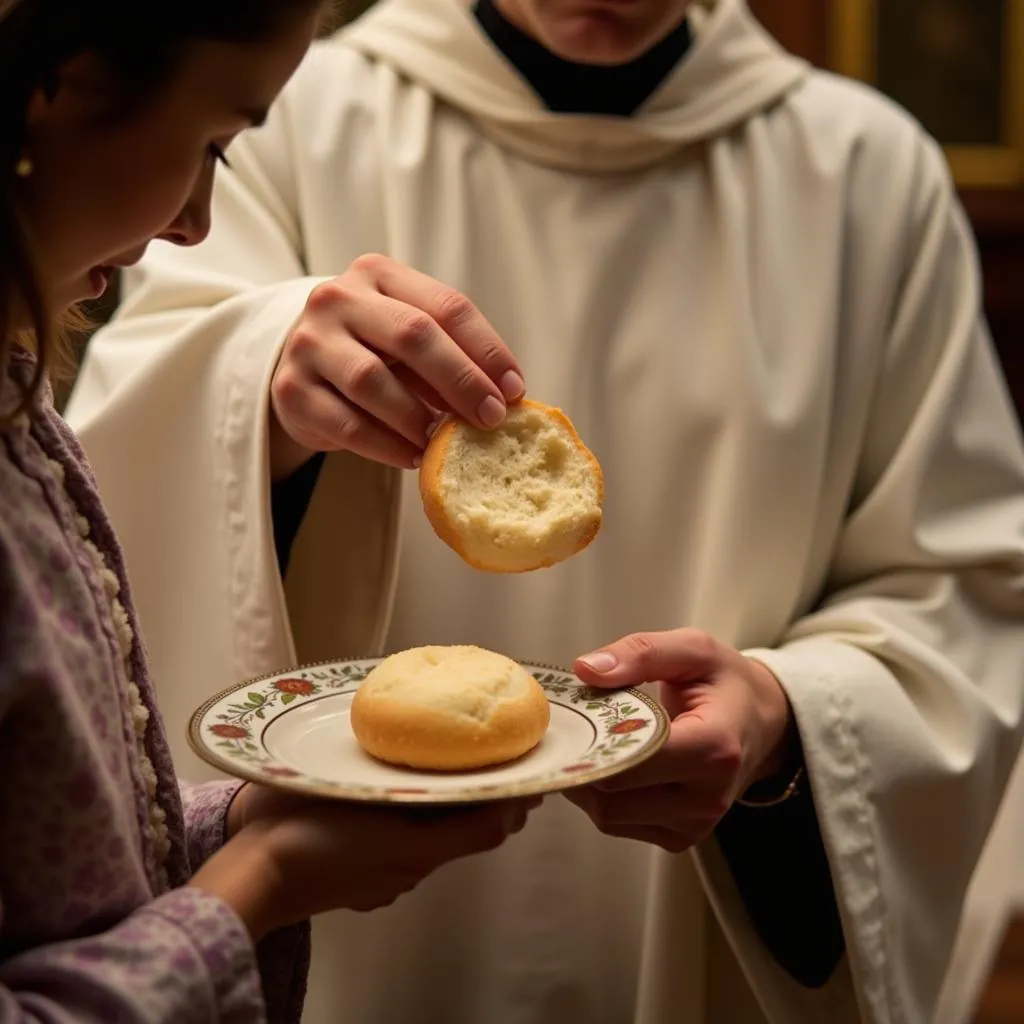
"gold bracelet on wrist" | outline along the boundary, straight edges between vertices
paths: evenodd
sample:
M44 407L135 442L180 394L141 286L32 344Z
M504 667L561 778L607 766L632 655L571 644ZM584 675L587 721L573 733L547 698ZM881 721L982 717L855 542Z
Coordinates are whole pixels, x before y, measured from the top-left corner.
M789 782L780 794L762 799L746 797L745 796L737 798L736 803L742 806L750 808L767 808L777 806L789 800L798 793L805 773L804 765L800 764Z

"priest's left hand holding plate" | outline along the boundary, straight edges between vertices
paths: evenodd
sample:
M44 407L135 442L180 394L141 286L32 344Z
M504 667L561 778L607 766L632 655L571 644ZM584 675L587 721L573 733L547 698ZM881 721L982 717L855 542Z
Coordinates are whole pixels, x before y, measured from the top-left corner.
M616 688L658 682L661 700L672 722L669 737L659 752L638 767L589 786L566 792L566 796L586 813L603 833L646 842L679 854L709 836L733 803L752 787L778 778L794 760L795 730L789 703L779 682L765 666L699 630L682 628L670 631L633 634L576 660L575 672L582 681L595 688Z

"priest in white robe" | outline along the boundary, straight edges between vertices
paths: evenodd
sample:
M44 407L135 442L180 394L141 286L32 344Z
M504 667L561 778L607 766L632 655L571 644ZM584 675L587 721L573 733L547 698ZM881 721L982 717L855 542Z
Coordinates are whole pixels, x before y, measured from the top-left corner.
M68 413L83 439L124 545L172 737L203 698L233 681L301 661L395 650L422 643L474 643L527 659L566 664L595 651L620 656L609 685L660 677L679 732L692 723L694 693L743 706L759 685L782 687L789 716L776 770L726 811L706 801L709 834L690 853L692 794L668 755L628 793L592 790L546 800L525 831L494 853L449 866L390 909L365 917L337 915L319 920L308 1021L368 1024L923 1024L935 1018L968 887L1020 745L1024 688L1024 448L982 318L974 245L939 148L910 117L865 87L816 71L779 49L737 0L385 0L348 30L316 47L262 128L235 143L215 191L212 235L191 252L157 244L128 281L119 317L93 341ZM285 402L301 353L329 360L331 339L311 318L334 315L338 345L367 340L340 325L348 284L320 289L358 260L346 280L381 281L392 265L361 254L385 253L469 297L511 349L531 396L564 407L603 465L607 491L604 530L589 551L556 568L520 577L491 577L464 566L428 529L412 474L414 439L376 423L391 449L377 461L345 449L346 430L300 429L318 401L349 399L343 368L312 385L305 405ZM720 795L738 796L736 765L725 755ZM757 721L756 708L743 707L730 721Z

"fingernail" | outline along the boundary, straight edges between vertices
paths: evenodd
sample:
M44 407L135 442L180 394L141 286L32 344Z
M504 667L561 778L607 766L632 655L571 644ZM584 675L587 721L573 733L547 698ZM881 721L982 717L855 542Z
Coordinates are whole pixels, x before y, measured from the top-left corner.
M422 463L422 457L418 456L415 456L412 461L412 468L417 469L421 467Z
M525 384L521 376L514 371L509 370L505 373L500 380L499 385L501 391L506 400L510 402L515 401L522 397L525 392Z
M478 410L478 416L481 423L488 428L495 428L505 420L506 408L501 400L493 396L488 396L481 404Z
M432 438L441 424L443 418L437 418L430 423L427 427L425 433L428 441Z
M608 650L595 652L578 659L582 662L598 673L606 673L615 669L619 663L617 657Z

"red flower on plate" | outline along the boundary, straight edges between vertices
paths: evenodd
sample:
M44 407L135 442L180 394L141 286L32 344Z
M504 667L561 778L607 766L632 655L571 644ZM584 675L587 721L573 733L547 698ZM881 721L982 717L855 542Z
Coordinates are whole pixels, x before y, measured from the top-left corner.
M249 731L243 727L236 725L225 723L221 723L210 726L210 731L216 735L226 739L245 739L249 737Z
M266 766L261 769L263 774L271 777L280 778L293 778L298 777L300 773L287 767L279 766Z
M597 767L595 762L581 762L567 766L562 769L563 773L574 774L592 770Z
M276 681L273 684L274 688L283 693L301 696L309 696L315 692L315 687L313 683L305 680L294 678L289 678Z
M608 729L609 733L616 735L626 734L637 731L644 728L648 723L643 719L635 718L621 720L617 722Z

